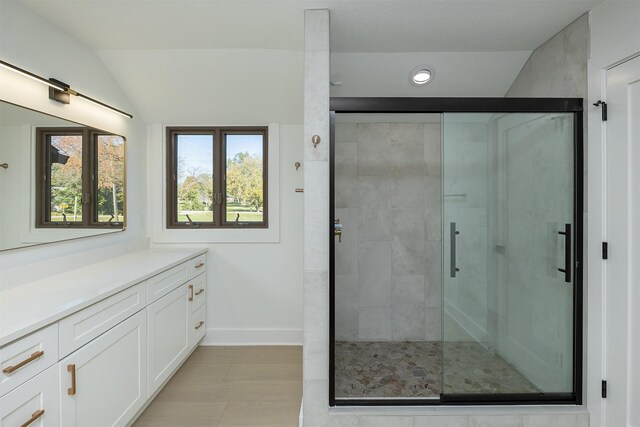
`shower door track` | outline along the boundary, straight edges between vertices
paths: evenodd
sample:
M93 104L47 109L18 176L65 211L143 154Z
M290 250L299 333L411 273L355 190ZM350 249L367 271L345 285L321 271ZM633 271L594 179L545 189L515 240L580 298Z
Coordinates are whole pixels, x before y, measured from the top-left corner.
M422 98L412 97L331 97L330 102L330 158L329 255L329 293L330 303L329 324L329 406L453 406L476 405L581 405L583 398L583 223L583 166L584 158L583 135L583 98L457 98L435 97ZM343 113L530 113L573 113L573 150L574 172L573 220L575 225L575 249L573 259L575 272L573 294L573 392L569 393L441 394L439 398L337 398L335 391L335 243L334 235L335 205L335 134L336 114Z

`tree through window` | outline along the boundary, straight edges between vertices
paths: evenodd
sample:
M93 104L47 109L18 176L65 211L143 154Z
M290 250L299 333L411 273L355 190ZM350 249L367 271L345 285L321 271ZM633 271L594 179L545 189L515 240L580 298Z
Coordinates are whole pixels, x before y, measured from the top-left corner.
M36 128L36 228L68 227L95 228L110 227L123 228L124 216L125 142L123 137L84 127L73 128Z

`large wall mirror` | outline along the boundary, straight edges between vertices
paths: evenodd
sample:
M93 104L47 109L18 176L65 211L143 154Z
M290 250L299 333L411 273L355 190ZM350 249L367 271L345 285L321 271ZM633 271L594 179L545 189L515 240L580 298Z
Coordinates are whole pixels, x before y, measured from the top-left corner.
M125 227L125 162L126 142L124 137L4 102L0 101L0 251L59 241L122 231Z

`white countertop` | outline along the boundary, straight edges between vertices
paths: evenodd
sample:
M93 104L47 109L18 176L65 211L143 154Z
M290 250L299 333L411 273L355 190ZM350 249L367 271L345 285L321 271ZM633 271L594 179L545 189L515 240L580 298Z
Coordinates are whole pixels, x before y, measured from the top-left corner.
M133 252L107 260L78 268L62 274L53 274L47 278L0 290L0 347L12 341L65 317L180 263L206 252L206 249L148 249L141 251Z

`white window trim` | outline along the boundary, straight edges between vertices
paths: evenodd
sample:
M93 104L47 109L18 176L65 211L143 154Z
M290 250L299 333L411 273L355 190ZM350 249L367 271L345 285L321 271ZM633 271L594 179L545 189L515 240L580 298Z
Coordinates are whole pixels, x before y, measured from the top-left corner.
M148 196L148 216L151 222L151 239L153 243L195 243L199 244L214 243L278 243L280 239L280 206L279 195L280 191L279 166L280 127L279 123L268 123L268 160L268 228L264 229L239 228L235 229L207 229L203 228L189 229L167 229L166 224L167 213L166 208L166 127L204 126L219 127L231 126L207 123L203 125L187 125L183 124L150 124L148 130L147 135L148 154L147 180ZM262 122L232 126L266 126Z

